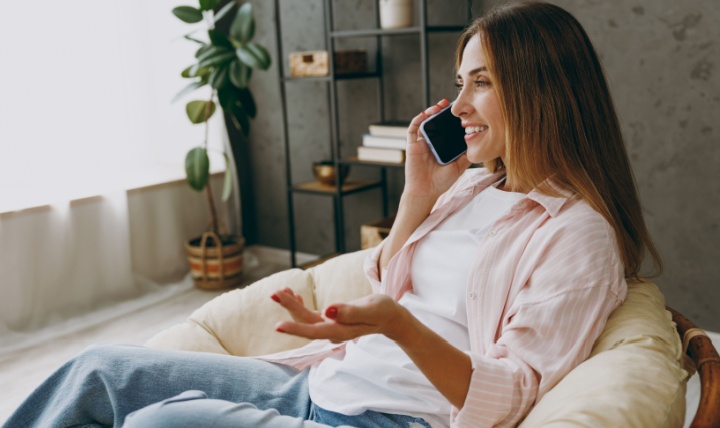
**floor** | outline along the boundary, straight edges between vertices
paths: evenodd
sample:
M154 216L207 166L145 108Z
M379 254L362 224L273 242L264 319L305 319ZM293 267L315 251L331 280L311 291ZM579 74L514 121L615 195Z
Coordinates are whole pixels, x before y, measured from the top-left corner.
M108 344L112 343L135 344L143 344L158 332L183 321L196 309L224 291L208 291L190 287L180 291L163 301L76 332L60 336L40 344L0 355L0 425L5 422L12 412L29 393L64 362L92 344ZM255 262L245 270L244 286L289 267L289 256L287 252L264 247L249 247L246 252L246 260L249 253L256 257ZM299 255L298 262L303 263L308 261L309 256Z
M224 291L208 291L195 288L187 288L160 302L73 333L63 335L37 345L0 355L0 423L4 422L24 398L40 383L65 361L92 344L122 343L127 344L143 344L158 332L183 321L196 309ZM246 270L243 285L249 284L274 273L289 268L289 257L287 252L264 247L249 247L247 251L255 257L255 261ZM688 384L688 416L685 426L689 426L699 400L699 379L695 375ZM717 349L720 349L720 333L709 333ZM299 255L298 262L305 263L311 260L313 256Z

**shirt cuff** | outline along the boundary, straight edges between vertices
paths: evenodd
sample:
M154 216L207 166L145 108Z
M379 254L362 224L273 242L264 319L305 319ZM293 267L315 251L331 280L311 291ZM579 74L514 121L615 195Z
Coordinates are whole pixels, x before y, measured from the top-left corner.
M500 359L470 354L473 370L469 389L462 409L452 408L451 421L453 427L477 427L481 426L504 427L514 427L524 414L523 410L529 398L534 397L537 390L537 383L527 379L527 375L522 368L509 358Z

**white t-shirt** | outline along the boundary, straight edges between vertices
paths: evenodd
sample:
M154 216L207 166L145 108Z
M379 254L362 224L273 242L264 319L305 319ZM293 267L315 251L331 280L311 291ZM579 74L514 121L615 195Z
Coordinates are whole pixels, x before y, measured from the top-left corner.
M411 271L413 291L404 294L399 301L419 320L460 350L470 350L466 310L466 291L469 273L484 234L494 222L505 214L515 202L526 195L520 193L506 192L490 186L418 242L413 257ZM313 402L324 409L347 415L357 415L367 410L421 417L433 426L449 426L450 403L430 382L396 343L381 334L362 336L357 342L348 342L344 355L330 357L311 368L309 383L310 396Z

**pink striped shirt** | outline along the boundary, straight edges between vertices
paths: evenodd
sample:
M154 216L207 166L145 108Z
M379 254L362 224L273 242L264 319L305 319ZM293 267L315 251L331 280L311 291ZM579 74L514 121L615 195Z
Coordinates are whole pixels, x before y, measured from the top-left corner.
M466 297L471 358L473 370L469 391L462 409L452 408L450 425L458 427L505 427L517 425L536 402L573 368L586 359L612 311L622 303L627 290L623 266L613 229L603 217L577 196L556 188L563 197L552 197L533 191L513 205L510 211L491 226L482 242L478 257L471 270ZM410 273L411 260L418 241L481 191L501 178L501 173L491 174L485 169L469 169L438 201L432 212L391 260L380 282L376 264L383 244L366 259L365 270L375 292L385 293L397 299L412 288ZM316 341L302 349L276 355L267 359L303 367L337 350L324 341Z

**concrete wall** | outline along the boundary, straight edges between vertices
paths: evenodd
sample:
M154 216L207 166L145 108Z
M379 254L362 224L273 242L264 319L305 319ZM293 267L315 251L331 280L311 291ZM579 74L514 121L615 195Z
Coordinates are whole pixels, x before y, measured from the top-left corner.
M657 281L671 305L705 328L720 332L720 288L717 284L720 277L720 124L720 3L716 0L677 1L673 0L554 0L574 14L585 27L600 53L612 90L640 190L647 221L667 264L665 272ZM255 200L256 222L252 227L260 244L288 248L285 160L280 104L273 2L256 0L257 40L273 49L274 67L267 73L256 73L251 84L259 105L258 118L254 121L249 143ZM302 82L287 85L293 181L312 180L311 162L328 157L327 92L324 84ZM386 69L396 76L386 82L389 117L412 117L422 106L417 73L418 49L412 36L390 39L384 46ZM324 49L322 0L281 0L284 55L295 50ZM339 90L343 155L352 154L367 124L376 119L376 89L372 82L354 81L341 83ZM300 250L320 254L334 250L331 198L296 194L295 198L297 235ZM453 96L452 56L455 35L431 35L431 99ZM379 190L346 198L346 231L349 249L359 248L359 224L377 219L381 214ZM373 18L373 0L356 1L334 0L339 29L364 28ZM456 24L464 15L463 0L429 0L429 16L432 24ZM391 199L395 204L402 188L402 172L391 173ZM371 178L377 171L356 167L350 176ZM473 9L476 14L498 2L474 0ZM367 39L340 47L373 47Z

